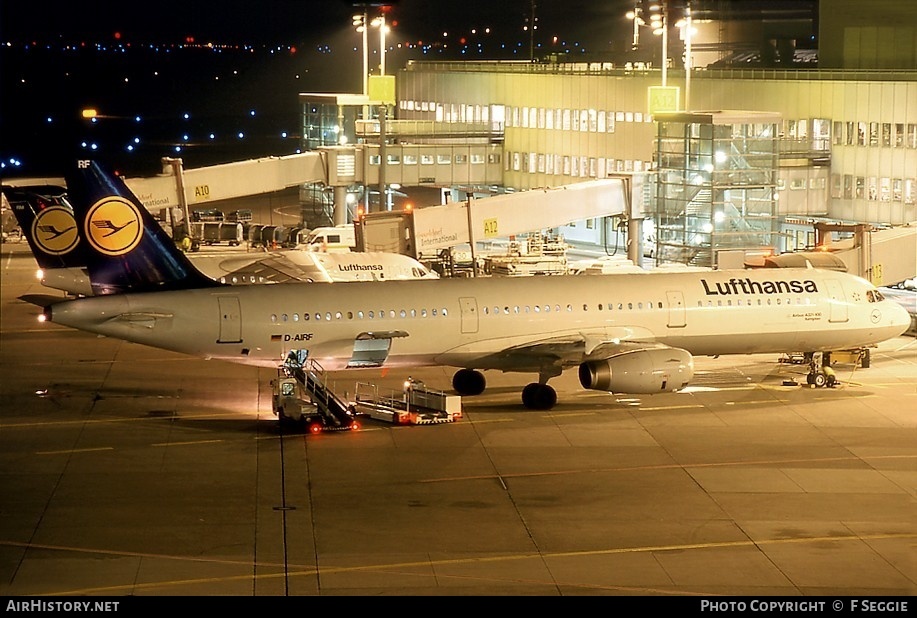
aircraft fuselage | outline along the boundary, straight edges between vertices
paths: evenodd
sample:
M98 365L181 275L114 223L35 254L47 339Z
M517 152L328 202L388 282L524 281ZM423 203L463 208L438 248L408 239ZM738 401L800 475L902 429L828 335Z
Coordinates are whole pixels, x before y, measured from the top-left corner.
M369 356L385 366L441 365L510 371L535 371L548 362L564 368L595 358L605 358L630 344L660 345L683 349L694 355L829 351L869 345L902 334L910 318L898 304L873 296L875 288L868 281L842 273L812 269L764 269L731 271L626 273L605 275L448 279L436 281L396 281L330 286L299 284L215 288L104 296L57 303L49 310L53 323L191 355L253 365L277 367L291 349L305 350L328 370L360 365L360 349L369 342L389 344L389 349L370 351ZM529 352L542 344L537 359Z

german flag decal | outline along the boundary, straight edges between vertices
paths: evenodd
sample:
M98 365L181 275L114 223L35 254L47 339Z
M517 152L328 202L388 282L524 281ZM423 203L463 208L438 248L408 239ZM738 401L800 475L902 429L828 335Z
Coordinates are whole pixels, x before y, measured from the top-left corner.
M282 339L282 335L271 335L271 341L281 341Z

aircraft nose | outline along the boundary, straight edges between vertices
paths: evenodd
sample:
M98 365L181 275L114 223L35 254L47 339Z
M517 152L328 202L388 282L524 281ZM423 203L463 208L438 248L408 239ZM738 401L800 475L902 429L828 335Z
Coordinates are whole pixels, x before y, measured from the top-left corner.
M891 304L892 314L890 320L893 326L900 329L896 336L900 335L907 331L910 327L914 318L912 316L904 307L896 303Z

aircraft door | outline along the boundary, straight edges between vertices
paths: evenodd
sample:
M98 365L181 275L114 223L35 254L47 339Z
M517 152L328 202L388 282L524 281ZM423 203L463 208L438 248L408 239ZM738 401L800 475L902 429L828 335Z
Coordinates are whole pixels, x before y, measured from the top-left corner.
M238 343L242 341L241 332L241 311L238 297L232 296L218 296L220 315L220 326L218 343Z
M668 307L668 321L667 326L670 328L682 328L686 326L685 303L682 291L666 291L666 300Z
M848 321L848 306L843 288L839 281L829 278L826 282L829 297L829 322L844 322Z
M478 333L478 314L477 310L476 299L472 297L460 297L459 299L461 314L461 331L463 334L468 333Z

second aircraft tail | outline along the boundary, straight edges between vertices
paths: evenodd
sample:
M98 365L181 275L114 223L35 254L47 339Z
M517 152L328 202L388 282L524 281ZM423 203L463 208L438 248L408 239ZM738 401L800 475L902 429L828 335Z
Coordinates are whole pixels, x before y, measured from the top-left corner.
M213 287L223 285L198 271L122 180L94 160L78 160L74 169L67 174L68 195L86 250L86 262L93 290L96 295L133 292Z

